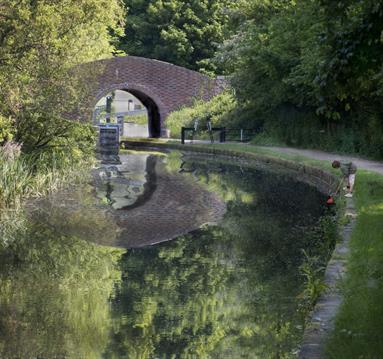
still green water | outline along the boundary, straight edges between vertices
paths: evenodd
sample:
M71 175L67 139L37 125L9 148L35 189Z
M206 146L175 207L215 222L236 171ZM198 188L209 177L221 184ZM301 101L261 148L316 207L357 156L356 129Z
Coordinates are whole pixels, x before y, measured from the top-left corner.
M168 171L181 171L182 175L191 177L206 189L216 192L226 204L227 211L220 225L208 226L168 242L146 247L125 249L97 246L98 238L112 236L118 229L105 212L103 205L126 210L148 189L154 191L156 187L147 185L154 177L145 175L145 169L139 168L133 158L144 154L129 154L135 176L130 184L120 180L112 179L89 186L64 191L61 203L56 195L53 202L48 199L37 202L41 210L34 208L16 220L11 229L2 231L3 239L0 254L0 358L130 358L134 359L159 358L231 358L295 358L303 330L304 318L303 277L299 269L305 258L302 249L312 256L324 256L323 242L328 236L320 224L329 219L323 207L324 197L309 185L295 182L292 176L263 168L252 168L218 159L208 160L190 156L181 158L179 154L158 157L146 155L153 170L153 159L167 163ZM124 197L121 189L124 185L130 195ZM72 203L74 198L82 203ZM129 202L124 207L123 198ZM130 167L125 163L127 173Z

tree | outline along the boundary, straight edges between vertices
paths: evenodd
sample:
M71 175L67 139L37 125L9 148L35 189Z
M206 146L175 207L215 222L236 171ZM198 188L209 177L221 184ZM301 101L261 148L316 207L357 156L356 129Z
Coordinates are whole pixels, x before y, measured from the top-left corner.
M218 46L230 33L231 16L238 5L228 0L189 1L173 0L124 0L128 13L126 20L125 34L120 43L119 48L128 54L152 58L165 61L197 70L199 69L207 71L215 70L214 65L209 61L214 55Z
M82 74L77 70L78 76L74 76L75 67L84 62L109 56L112 51L110 29L118 32L122 16L122 11L118 0L107 1L85 0L80 3L74 0L54 1L43 0L37 1L11 0L0 4L0 95L2 99L0 106L0 115L11 119L16 130L15 140L23 143L23 151L29 151L62 145L71 140L79 127L75 123L64 120L64 113L76 109L84 92L82 87L85 82L80 79L85 77L89 81L93 74Z
M242 112L239 121L243 124L262 127L287 144L310 146L383 156L382 94L382 57L383 5L374 1L345 0L336 3L326 0L318 2L302 0L298 1L275 1L253 0L247 12L247 20L236 35L226 42L218 56L231 76Z
M354 1L350 0L338 2L335 9L329 1L322 0L322 6L327 28L322 40L325 60L318 69L318 74L315 82L322 99L321 107L319 112L337 119L345 111L349 111L353 108L363 106L374 112L382 107L383 83L383 68L381 60L383 53L382 35L383 31L383 4L373 1Z

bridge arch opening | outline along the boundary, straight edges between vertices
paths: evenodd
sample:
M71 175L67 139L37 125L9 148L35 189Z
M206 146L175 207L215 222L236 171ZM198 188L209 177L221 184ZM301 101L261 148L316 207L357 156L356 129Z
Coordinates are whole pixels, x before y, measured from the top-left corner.
M98 101L94 108L93 117L94 124L113 123L123 122L123 136L128 137L149 137L153 138L161 136L161 117L159 108L154 100L142 91L134 89L115 89L103 95Z

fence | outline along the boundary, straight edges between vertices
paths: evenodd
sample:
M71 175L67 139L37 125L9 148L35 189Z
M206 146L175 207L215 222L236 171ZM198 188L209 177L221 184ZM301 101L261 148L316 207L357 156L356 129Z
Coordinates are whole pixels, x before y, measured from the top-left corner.
M218 132L219 136L218 138L219 142L234 141L244 142L248 142L260 131L256 129L245 129L229 128L221 127L213 128L209 131L197 131L192 127L182 127L181 132L181 143L184 144L187 137L189 137L192 142L197 135L201 133L208 134L211 142L214 142L214 134Z
M231 141L248 142L257 134L259 133L259 130L255 129L250 129L230 128L225 128L225 141Z

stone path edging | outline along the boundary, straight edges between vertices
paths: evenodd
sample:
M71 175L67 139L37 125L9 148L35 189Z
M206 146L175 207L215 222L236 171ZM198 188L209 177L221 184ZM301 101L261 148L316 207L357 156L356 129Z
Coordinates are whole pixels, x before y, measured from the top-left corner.
M356 214L352 198L347 198L345 214L348 219L348 223L341 228L341 241L337 244L327 265L324 278L324 282L327 288L323 294L319 298L311 314L310 320L306 326L298 358L301 359L326 359L325 350L325 344L327 336L332 330L334 326L334 320L337 312L342 302L342 298L339 286L340 282L344 277L346 270L347 260L347 256L349 252L349 243L352 231L356 221Z
M188 152L205 153L203 154L226 156L233 157L241 159L254 160L275 165L297 172L297 176L300 181L314 185L323 193L327 194L335 190L339 181L338 177L323 170L315 167L298 163L292 160L282 159L267 155L250 152L244 152L232 150L213 148L205 148L192 145L185 145L174 143L165 143L145 141L122 141L122 143L126 149L140 147L150 149L170 149Z
M383 175L383 162L379 161L370 160L357 157L343 155L334 153L330 153L318 150L299 149L295 148L286 147L268 146L255 146L260 148L273 150L279 152L291 155L297 155L319 160L334 161L332 160L351 161L358 166L358 168L379 173L379 174Z
M298 356L299 359L326 359L325 354L325 344L327 336L333 328L335 316L342 302L342 297L339 288L340 281L344 276L346 269L347 255L349 251L349 242L354 225L356 221L356 214L354 204L352 198L347 198L346 215L349 219L348 223L341 228L341 241L337 244L327 265L324 277L324 282L327 288L325 292L319 298L312 312L304 333L301 347ZM204 148L178 144L156 143L132 141L126 141L125 145L129 147L162 148L227 156L257 160L263 162L275 164L297 172L299 180L311 183L324 193L333 191L336 186L338 181L338 177L318 168L297 163L291 160L287 160L254 153L212 148Z

